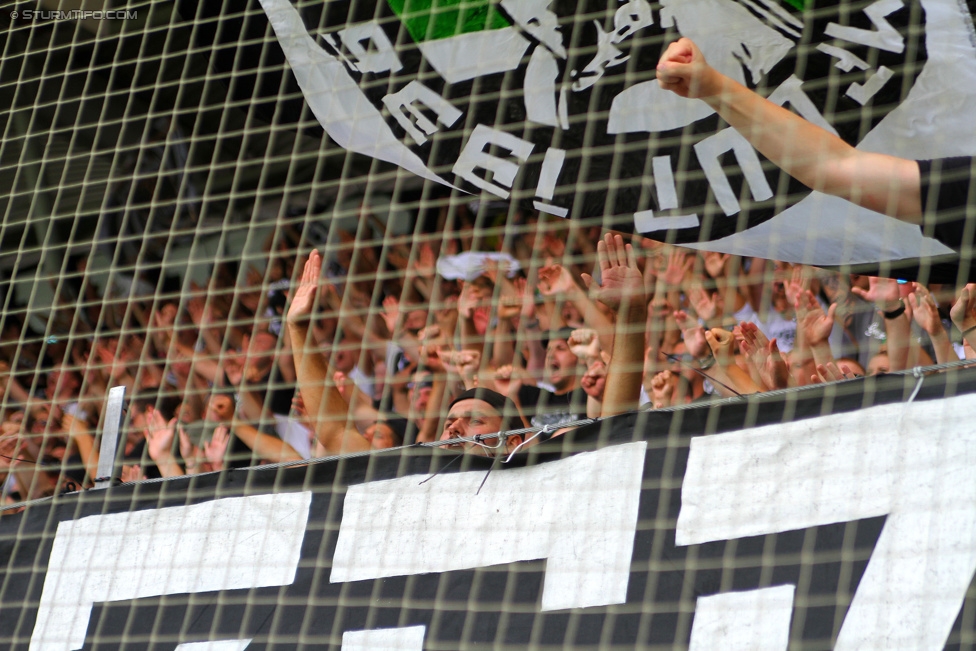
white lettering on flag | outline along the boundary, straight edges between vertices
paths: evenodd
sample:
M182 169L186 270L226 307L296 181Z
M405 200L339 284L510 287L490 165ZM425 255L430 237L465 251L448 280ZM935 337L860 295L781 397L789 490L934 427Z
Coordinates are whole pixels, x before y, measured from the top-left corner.
M343 633L341 651L422 651L426 627L421 625L412 627L348 631Z
M745 138L737 131L729 127L697 143L694 147L699 161L717 201L727 216L734 215L740 211L740 206L718 157L731 149L756 201L764 201L772 198L773 193L764 174L756 152Z
M688 651L786 651L789 643L789 632L795 588L792 584L740 592L732 592L700 597L697 601Z
M479 124L475 127L452 169L453 173L474 185L506 200L511 193L498 183L511 188L520 165L526 161L534 148L533 144L514 135ZM519 165L484 150L493 145L507 150L518 160ZM492 174L491 181L475 173L476 168Z
M210 641L184 643L177 646L174 651L244 651L250 643L252 639L245 639L243 640L232 640Z
M82 648L94 604L155 596L286 585L293 583L298 564L311 500L311 491L221 499L194 505L94 516L58 523L29 649L33 651L69 651Z
M896 53L904 52L904 40L900 33L886 20L886 16L899 10L904 6L903 0L879 0L866 8L864 12L877 30L867 30L840 25L831 21L825 29L825 34L831 37L866 46L880 49Z
M468 472L438 475L421 484L417 475L351 486L346 496L331 576L332 583L483 567L524 560L547 559L541 607L543 611L624 603L626 597L647 442L637 442L614 446L533 467L492 472L478 494L485 472Z
M896 404L693 439L682 491L682 504L677 525L676 544L687 545L788 531L881 516L888 517L839 633L835 651L887 648L942 651L976 569L976 403L971 395L942 400Z

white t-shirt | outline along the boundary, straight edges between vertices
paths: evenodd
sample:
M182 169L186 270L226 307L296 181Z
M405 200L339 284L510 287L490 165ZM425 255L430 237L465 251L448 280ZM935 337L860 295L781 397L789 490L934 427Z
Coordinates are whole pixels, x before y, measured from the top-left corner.
M312 430L290 417L277 414L274 414L276 425L276 430L281 440L289 444L303 459L307 459L311 458L311 450Z
M796 324L795 320L784 318L782 314L770 308L766 321L761 321L756 317L755 323L767 338L771 339L775 338L780 351L786 353L791 351L794 346L796 337Z

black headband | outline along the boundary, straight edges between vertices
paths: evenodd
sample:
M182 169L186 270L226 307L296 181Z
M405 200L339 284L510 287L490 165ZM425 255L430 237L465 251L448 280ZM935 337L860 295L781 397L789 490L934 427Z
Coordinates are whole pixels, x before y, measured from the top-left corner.
M507 397L493 390L479 387L467 390L458 395L450 404L450 408L462 400L477 399L487 403L497 411L502 417L502 431L508 431L525 428L515 403Z
M397 441L395 441L396 445L402 445L406 437L408 426L408 421L401 417L389 416L391 417L382 418L377 421L377 424L384 424L392 430Z

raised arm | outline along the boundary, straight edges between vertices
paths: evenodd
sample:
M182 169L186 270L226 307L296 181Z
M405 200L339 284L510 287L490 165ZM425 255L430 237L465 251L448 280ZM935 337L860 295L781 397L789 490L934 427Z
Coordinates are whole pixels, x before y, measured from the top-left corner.
M915 224L921 223L920 175L916 162L881 154L859 151L836 136L762 97L709 66L701 52L691 40L683 38L668 46L657 67L657 75L660 86L683 97L702 99L765 156L809 188L846 199L864 207Z
M314 419L317 438L328 454L340 454L368 450L370 443L348 424L348 405L334 385L326 362L319 353L306 351L308 320L311 315L321 269L322 259L319 253L313 249L304 266L301 278L296 288L287 313L287 326L291 341L299 387L309 415Z
M635 254L630 244L625 245L621 236L608 234L598 245L598 254L602 285L598 287L589 275L582 276L588 287L597 288L596 298L609 307L616 316L614 331L613 350L607 374L601 416L610 416L638 409L643 376L644 333L647 305L642 274L638 267Z

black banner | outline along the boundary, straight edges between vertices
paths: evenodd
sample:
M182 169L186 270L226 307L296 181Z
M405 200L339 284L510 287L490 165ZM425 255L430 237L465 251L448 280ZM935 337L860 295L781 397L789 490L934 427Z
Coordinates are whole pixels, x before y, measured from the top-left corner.
M11 649L175 649L182 644L219 640L246 649L355 648L477 649L489 646L610 647L842 649L858 639L864 648L885 648L896 635L910 648L968 649L974 634L972 577L976 543L970 517L971 449L976 375L969 371L927 376L913 402L914 377L872 379L713 406L626 415L578 431L505 462L415 449L330 460L300 468L239 471L62 496L0 521L0 555L6 567L0 597L0 643ZM907 558L898 555L899 543L921 531L924 545ZM945 485L914 489L917 477L942 477Z

